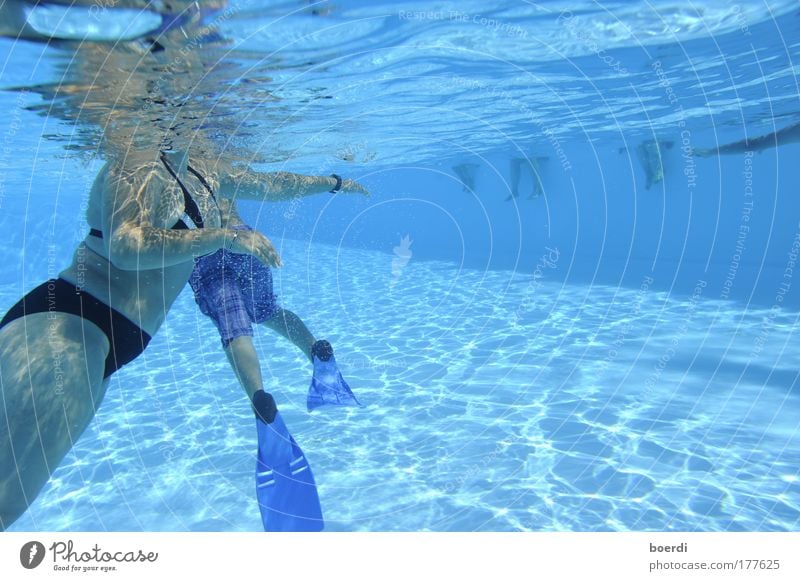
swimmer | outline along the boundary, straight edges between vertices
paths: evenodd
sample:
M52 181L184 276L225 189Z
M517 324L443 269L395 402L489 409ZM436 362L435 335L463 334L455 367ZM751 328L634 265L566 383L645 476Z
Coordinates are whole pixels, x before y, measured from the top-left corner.
M105 394L109 376L140 355L165 320L168 311L193 272L195 259L221 249L251 255L267 265L280 266L280 259L270 240L258 232L223 227L220 197L275 202L330 192L370 193L360 183L335 176L308 176L284 172L264 173L192 157L186 149L148 153L133 151L123 158L112 159L101 169L90 191L87 213L90 232L74 252L72 263L57 278L39 285L9 310L0 323L0 463L0 530L6 530L29 506L93 418ZM263 400L258 412L275 415L274 402Z
M338 373L338 381L331 385L321 383L320 363L333 359L333 349L327 340L317 340L299 316L277 304L270 268L250 255L220 249L214 253L197 259L189 282L200 310L213 320L220 334L223 348L240 383L251 400L257 391L263 389L260 367L253 343L253 323L262 324L292 342L314 365L315 370L307 400L308 411L324 405L359 405L350 389ZM236 231L253 231L242 220L234 204L227 200L221 200L220 206L225 217L225 227Z
M530 158L512 158L510 161L511 194L507 197L505 201L509 201L519 197L519 183L521 175L521 167L527 167L531 177L532 185L532 189L527 199L532 200L540 197L543 193L543 186L541 180L541 163L547 161L549 157L534 157Z
M253 341L253 323L262 324L290 340L313 364L313 375L307 398L308 411L323 406L360 405L339 372L330 342L323 340L316 340L302 320L294 313L278 305L274 294L270 268L250 255L222 249L198 259L189 281L201 312L211 318L219 331L223 349L239 381L258 414L256 424L259 443L259 463L256 471L257 495L264 531L320 531L324 524L312 472L301 450L294 441L291 448L296 448L295 460L302 463L303 471L298 473L298 466L293 464L290 477L281 482L283 493L277 494L274 474L281 469L271 457L275 452L275 431L287 428L271 410L276 410L272 396L264 391L259 360ZM231 201L222 200L220 204L225 227L237 231L253 231L242 220ZM289 441L288 431L278 433L277 441ZM259 411L267 403L267 412ZM264 474L271 476L265 481Z
M640 162L645 169L646 175L646 190L649 190L652 185L663 182L664 176L663 153L665 149L671 149L673 145L673 141L664 141L648 140L637 146L637 152Z
M643 142L638 145L636 149L638 159L645 172L646 180L645 188L649 190L651 186L663 182L664 177L663 156L664 150L672 148L674 142L670 141L655 140L651 139ZM628 148L620 148L619 153L625 152Z
M467 163L459 164L452 167L462 183L463 191L468 192L474 192L475 180L475 173L478 166L477 164Z

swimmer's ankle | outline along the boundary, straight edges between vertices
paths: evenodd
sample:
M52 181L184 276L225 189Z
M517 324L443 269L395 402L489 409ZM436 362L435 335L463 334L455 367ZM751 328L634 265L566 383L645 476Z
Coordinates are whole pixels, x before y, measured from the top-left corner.
M312 359L315 357L322 361L326 361L330 360L333 355L333 349L329 341L323 339L316 341L312 347L311 351Z
M274 420L278 410L273 396L262 389L258 389L254 394L252 400L252 405L257 418L261 420L267 424L271 424Z

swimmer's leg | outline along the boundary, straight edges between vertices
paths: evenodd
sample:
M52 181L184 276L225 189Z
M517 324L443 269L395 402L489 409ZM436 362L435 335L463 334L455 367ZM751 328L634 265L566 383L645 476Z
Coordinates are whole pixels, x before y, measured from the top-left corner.
M104 395L108 382L103 379L105 359L109 351L109 344L105 335L98 327L74 315L51 312L31 314L11 322L0 330L0 530L6 530L33 502L55 469L91 421Z
M530 200L536 199L542 195L544 190L541 178L541 169L540 162L549 159L547 158L535 157L530 160L529 169L532 181L532 191L528 198Z
M242 335L230 340L224 350L241 386L243 387L251 401L256 392L263 389L263 383L259 359L253 343L252 335Z
M300 317L291 311L278 307L275 315L263 322L265 326L281 335L289 340L308 357L309 361L313 362L312 348L316 340L314 336L307 327Z
M451 167L456 173L462 184L462 191L470 193L474 192L476 164L467 163L465 164L459 164Z
M506 202L518 197L519 193L518 192L519 185L521 164L523 160L520 158L512 158L510 161L510 171L511 193L505 200Z

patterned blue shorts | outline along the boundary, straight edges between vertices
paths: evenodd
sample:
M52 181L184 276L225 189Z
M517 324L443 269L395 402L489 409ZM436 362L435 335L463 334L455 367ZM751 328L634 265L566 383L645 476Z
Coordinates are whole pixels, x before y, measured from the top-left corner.
M195 299L201 311L212 319L217 326L224 348L236 337L253 335L252 323L261 323L275 316L278 308L276 298L273 292L273 283L270 268L251 255L234 253L221 249L214 253L197 259L189 282L194 292Z

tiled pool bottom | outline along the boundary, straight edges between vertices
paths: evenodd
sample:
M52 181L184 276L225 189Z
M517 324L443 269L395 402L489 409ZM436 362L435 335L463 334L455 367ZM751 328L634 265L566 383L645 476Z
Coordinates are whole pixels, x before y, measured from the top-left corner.
M314 467L329 530L401 531L794 530L800 529L800 395L796 383L800 352L794 348L797 314L782 311L764 328L765 311L729 302L667 298L663 293L606 287L566 286L513 273L458 270L445 263L408 263L398 274L388 254L288 243L281 249L285 267L274 275L283 305L301 315L317 335L332 340L342 370L365 407L307 413L304 400L312 368L297 350L264 328L255 333L268 389L275 394L287 423ZM255 430L251 412L222 352L214 325L197 312L190 293L183 293L145 355L113 377L99 414L29 510L11 530L208 531L258 531L261 525L254 495ZM1 304L10 306L17 298L4 287Z

